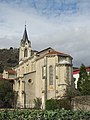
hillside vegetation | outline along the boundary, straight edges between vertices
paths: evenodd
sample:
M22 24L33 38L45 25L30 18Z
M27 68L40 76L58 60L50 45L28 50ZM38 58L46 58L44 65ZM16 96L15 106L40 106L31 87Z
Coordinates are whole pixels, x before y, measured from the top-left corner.
M19 49L10 47L10 49L0 49L0 73L2 73L4 69L9 69L16 66L18 64L19 56Z

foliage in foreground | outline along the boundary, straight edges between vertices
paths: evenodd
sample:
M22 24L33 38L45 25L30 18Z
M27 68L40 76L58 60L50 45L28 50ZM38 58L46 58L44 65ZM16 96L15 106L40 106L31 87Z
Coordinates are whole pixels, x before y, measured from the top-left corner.
M34 98L34 108L36 109L40 109L42 104L42 102L41 98L37 98L37 96L35 100Z
M62 109L63 108L67 110L70 110L71 108L71 107L70 103L68 99L50 99L46 101L46 109L49 110Z
M44 110L46 111L40 110L15 110L9 111L11 110L0 111L0 120L90 120L90 110L89 112L77 111L73 111L61 109L62 110L56 110L52 111L51 109L50 111Z

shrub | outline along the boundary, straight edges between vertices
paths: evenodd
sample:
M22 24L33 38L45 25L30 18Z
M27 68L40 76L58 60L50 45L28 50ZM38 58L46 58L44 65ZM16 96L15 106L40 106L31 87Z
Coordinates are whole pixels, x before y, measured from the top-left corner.
M48 110L52 110L57 109L57 100L55 99L50 99L46 101L46 109Z
M42 104L41 98L37 98L35 99L34 100L34 108L36 109L40 109Z
M25 109L21 110L18 109L14 110L9 110L5 109L7 110L0 110L0 120L90 120L90 113L88 110L87 112L81 111L73 111L61 109L62 110L56 110L52 111L52 110L49 111L45 110L47 111L37 110L28 110L30 109L24 110Z
M62 109L62 108L67 109L65 110L71 109L70 102L66 99L50 99L46 101L46 109L49 110Z

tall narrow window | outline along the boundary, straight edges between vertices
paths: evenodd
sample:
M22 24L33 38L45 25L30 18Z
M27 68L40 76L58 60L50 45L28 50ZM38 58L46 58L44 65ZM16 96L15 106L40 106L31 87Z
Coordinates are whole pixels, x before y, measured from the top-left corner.
M27 57L28 56L28 52L26 48L24 51L24 57Z
M42 78L45 79L46 73L46 67L44 66L42 66Z
M51 64L49 67L49 85L53 85L53 66Z

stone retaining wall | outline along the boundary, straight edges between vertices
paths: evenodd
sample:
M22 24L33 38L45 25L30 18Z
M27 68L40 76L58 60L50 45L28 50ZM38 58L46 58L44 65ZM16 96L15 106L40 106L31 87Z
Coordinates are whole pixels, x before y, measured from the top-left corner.
M90 96L78 96L74 98L73 97L72 102L73 110L79 110L90 111Z

